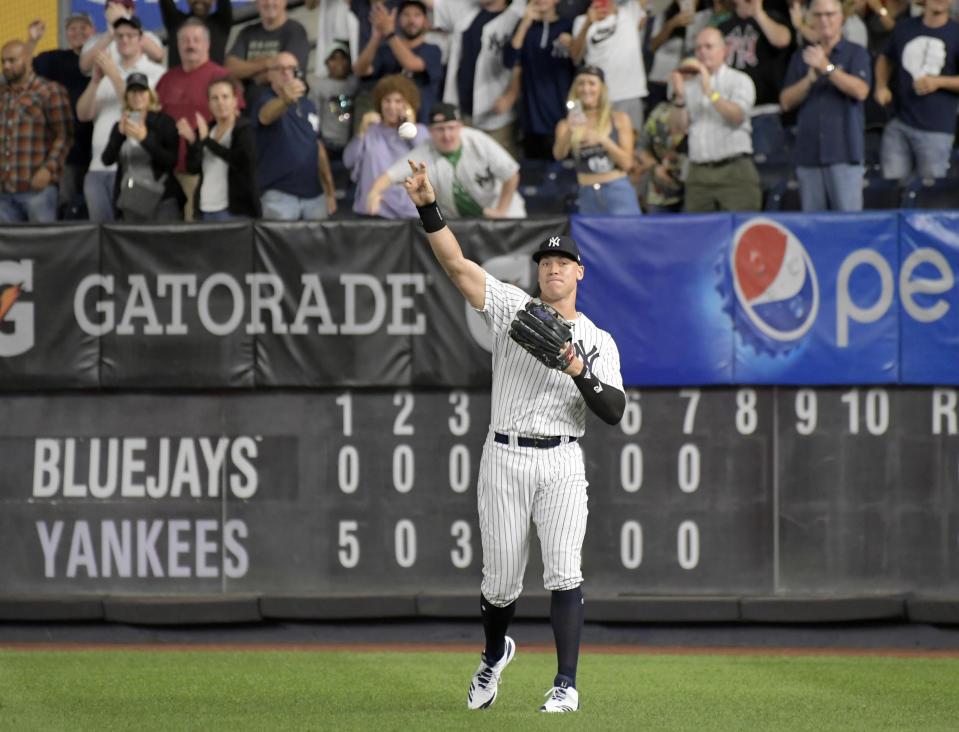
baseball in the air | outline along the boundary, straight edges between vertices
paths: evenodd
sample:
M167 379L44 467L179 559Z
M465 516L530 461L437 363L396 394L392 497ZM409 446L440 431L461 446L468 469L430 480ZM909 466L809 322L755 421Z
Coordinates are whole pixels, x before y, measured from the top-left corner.
M416 137L418 131L416 126L410 122L403 122L398 129L398 134L403 140L410 141Z

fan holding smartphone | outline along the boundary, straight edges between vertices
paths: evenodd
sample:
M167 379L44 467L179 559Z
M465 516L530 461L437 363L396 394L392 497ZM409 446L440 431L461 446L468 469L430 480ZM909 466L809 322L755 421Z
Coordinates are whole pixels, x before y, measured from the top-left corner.
M118 164L114 192L114 208L118 219L137 222L182 220L183 193L172 174L178 158L179 138L175 123L171 117L161 111L156 92L150 88L148 77L139 71L127 75L123 99L123 111L120 119L112 128L109 140L101 156L104 165Z
M567 117L557 124L553 154L558 161L571 155L576 162L577 178L579 185L578 210L580 214L641 215L636 194L626 174L633 162L634 133L629 115L612 109L603 69L593 66L586 66L578 70L569 94Z

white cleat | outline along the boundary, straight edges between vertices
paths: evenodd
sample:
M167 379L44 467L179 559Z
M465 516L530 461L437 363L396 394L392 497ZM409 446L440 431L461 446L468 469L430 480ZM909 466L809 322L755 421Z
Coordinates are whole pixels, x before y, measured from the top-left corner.
M484 657L471 681L468 696L468 709L484 709L490 707L496 699L500 678L503 671L513 658L516 650L516 644L510 637L506 636L503 656L492 666L487 664Z
M540 709L543 712L564 712L577 711L579 708L578 693L576 689L572 687L568 687L554 686L546 692L545 696L549 697Z

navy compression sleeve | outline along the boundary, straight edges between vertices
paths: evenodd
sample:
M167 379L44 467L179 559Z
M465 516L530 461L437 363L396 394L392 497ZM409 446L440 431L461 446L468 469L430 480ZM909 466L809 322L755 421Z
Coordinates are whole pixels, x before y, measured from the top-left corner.
M623 415L625 407L625 393L602 382L595 376L584 362L583 369L579 375L573 378L574 382L579 389L588 407L605 422L611 425L618 424Z

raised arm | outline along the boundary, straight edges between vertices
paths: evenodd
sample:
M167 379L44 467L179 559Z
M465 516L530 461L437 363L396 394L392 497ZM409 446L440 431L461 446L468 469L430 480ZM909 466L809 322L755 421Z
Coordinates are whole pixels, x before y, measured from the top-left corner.
M486 273L477 263L465 258L457 239L447 225L436 203L436 195L428 178L426 163L422 162L417 165L410 159L411 175L405 179L404 186L411 200L417 207L424 225L434 255L455 286L461 292L472 307L482 309L485 304Z

